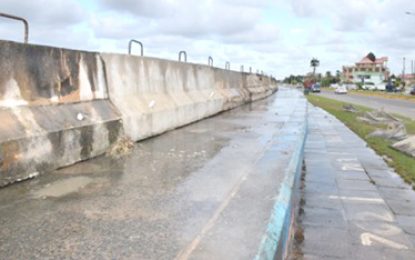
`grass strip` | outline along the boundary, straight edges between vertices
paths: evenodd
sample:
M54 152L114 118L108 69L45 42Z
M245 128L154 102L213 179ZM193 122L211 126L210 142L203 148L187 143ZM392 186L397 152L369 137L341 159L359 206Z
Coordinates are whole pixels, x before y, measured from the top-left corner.
M405 181L415 187L415 159L405 154L390 147L393 142L377 137L366 137L377 128L374 126L365 124L357 120L357 117L361 116L364 112L374 110L366 107L352 104L354 107L358 109L359 113L354 113L348 112L343 109L343 105L351 103L343 102L315 95L308 95L307 98L310 103L323 109L333 115L342 122L360 137L366 141L370 147L376 151L380 156L386 156L391 159L387 161L388 165L393 168L394 168L397 173L400 174ZM405 125L409 135L415 135L415 121L401 116L395 115L397 117L401 119Z

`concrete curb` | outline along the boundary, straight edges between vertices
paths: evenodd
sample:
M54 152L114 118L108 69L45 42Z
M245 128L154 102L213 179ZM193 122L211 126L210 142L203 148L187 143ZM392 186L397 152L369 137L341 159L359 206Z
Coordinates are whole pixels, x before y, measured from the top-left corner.
M263 237L257 254L254 259L258 260L263 259L285 259L287 256L288 247L291 236L291 229L294 222L295 212L295 200L294 191L297 183L299 183L304 155L304 150L307 137L308 127L307 117L308 105L306 103L305 122L300 132L303 138L298 138L298 142L292 157L286 170L284 179L282 183L268 223L266 231Z

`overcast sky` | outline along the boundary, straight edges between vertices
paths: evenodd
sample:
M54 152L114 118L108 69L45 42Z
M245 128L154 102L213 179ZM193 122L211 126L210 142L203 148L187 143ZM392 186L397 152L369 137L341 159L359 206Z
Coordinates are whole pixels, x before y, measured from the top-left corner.
M395 73L401 73L403 56L407 58L406 72L411 70L410 60L415 58L415 1L410 0L206 0L32 0L0 0L0 11L26 17L30 23L30 43L96 51L126 53L128 41L132 38L142 41L145 46L145 55L162 58L177 59L177 52L183 49L187 51L189 62L207 63L207 56L213 56L215 66L224 67L226 61L230 60L232 69L238 70L241 64L254 69L258 69L281 78L290 74L304 74L310 71L309 62L313 56L320 60L319 72L341 70L342 65L353 64L371 51L377 56L388 56L390 69ZM0 39L21 41L23 37L21 24L0 18ZM414 16L405 15L405 11L414 11Z

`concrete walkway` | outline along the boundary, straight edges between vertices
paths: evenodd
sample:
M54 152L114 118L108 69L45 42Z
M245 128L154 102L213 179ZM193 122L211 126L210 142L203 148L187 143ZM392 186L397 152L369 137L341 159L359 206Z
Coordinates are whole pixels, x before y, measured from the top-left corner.
M317 259L415 259L415 193L374 151L367 147L365 142L358 137L344 125L326 112L309 105L309 134L306 146L305 158L306 172L303 190L303 213L300 217L304 241L298 245L299 252L292 258Z
M33 180L0 189L0 259L252 259L272 252L274 248L267 243L268 232L275 206L279 199L281 187L287 177L291 159L298 149L298 142L303 143L307 102L299 91L282 89L274 96L198 122L136 144L132 153L121 158L104 156L47 174ZM279 210L276 221L282 221L285 210Z

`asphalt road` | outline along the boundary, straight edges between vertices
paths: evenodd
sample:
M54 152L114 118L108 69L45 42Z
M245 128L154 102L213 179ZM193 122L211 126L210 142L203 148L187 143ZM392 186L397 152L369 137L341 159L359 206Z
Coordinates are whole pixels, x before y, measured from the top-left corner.
M321 93L315 95L322 95L322 96L341 101L348 102L354 104L361 105L372 108L377 109L383 108L386 112L398 114L415 120L415 103L410 101L398 100L377 97L359 96L361 95L351 94L339 95L329 91L322 91Z
M291 158L297 146L306 111L306 101L298 91L280 89L277 94L265 99L137 143L131 153L120 158L103 156L52 172L44 174L35 179L0 189L0 259L226 259L253 259L265 234L274 205Z

